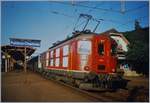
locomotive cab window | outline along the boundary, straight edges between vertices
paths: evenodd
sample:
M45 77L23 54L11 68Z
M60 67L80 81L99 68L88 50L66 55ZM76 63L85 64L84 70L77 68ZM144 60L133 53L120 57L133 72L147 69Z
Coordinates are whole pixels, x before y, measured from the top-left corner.
M86 54L87 55L91 53L91 41L87 40L81 40L79 41L78 42L78 53L81 54Z
M104 55L104 44L103 43L99 43L98 46L98 51L99 55Z

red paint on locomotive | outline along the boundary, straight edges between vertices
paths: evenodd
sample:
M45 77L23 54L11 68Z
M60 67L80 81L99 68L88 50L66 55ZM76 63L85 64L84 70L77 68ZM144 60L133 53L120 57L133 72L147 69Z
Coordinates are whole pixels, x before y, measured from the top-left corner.
M42 54L42 61L44 65L47 69L54 69L73 70L85 72L88 71L93 71L98 74L101 73L111 73L115 72L117 61L117 59L115 53L115 43L110 37L105 35L86 34L82 34L78 36L64 42L51 48L46 52ZM66 53L64 50L65 46L69 46L67 47L66 48ZM84 46L89 46L89 48L84 48ZM45 56L47 56L46 53L49 53L48 57ZM48 65L46 65L46 61L48 62ZM66 61L67 64L63 63ZM59 49L57 52L56 49ZM44 59L45 57L45 62L44 63ZM49 60L46 60L47 58ZM83 45L83 49L82 47Z

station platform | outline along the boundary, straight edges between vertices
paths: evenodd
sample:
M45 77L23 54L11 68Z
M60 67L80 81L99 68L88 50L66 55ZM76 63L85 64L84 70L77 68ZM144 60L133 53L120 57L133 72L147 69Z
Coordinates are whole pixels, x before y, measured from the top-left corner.
M1 94L2 102L100 102L104 101L111 102L129 102L133 101L137 102L138 101L145 102L149 101L149 79L144 77L126 77L129 81L128 85L126 90L121 89L114 92L92 92L93 96L99 97L99 99L93 97L86 94L73 89L54 81L46 79L39 74L35 72L31 71L24 72L20 70L17 70L13 69L16 71L6 72L2 72L1 75Z
M91 102L98 101L93 98L85 95L79 92L65 86L59 84L53 81L51 81L41 77L42 76L38 74L31 71L27 71L27 73L19 71L11 71L13 72L2 73L2 92L2 102Z

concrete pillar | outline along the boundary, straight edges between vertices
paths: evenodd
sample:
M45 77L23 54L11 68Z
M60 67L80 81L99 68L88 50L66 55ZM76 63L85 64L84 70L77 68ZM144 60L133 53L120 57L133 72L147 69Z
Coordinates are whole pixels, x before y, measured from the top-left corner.
M7 72L9 72L9 57L7 60Z
M27 70L27 66L25 65L27 65L26 58L26 48L25 46L24 58L24 69L25 73Z
M8 71L10 71L10 58L8 58Z
M5 72L7 72L7 59L5 57Z

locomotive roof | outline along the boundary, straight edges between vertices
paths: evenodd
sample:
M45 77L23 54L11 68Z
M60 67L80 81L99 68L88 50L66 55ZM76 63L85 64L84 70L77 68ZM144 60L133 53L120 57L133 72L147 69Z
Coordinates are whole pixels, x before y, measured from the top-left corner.
M60 44L61 44L67 41L77 37L81 35L96 35L97 33L90 32L84 31L80 32L76 31L78 32L73 32L73 35L70 37L66 38L66 39L59 42L55 44L51 47L49 49L53 48L59 45Z
M80 31L76 31L72 33L74 34L72 36L67 38L64 40L57 42L59 43L53 43L55 44L48 49L51 49L67 41L77 37L81 35L102 35L109 36L109 33L118 33L118 31L113 28L109 30L98 34L99 33L90 32L89 30L78 32Z

